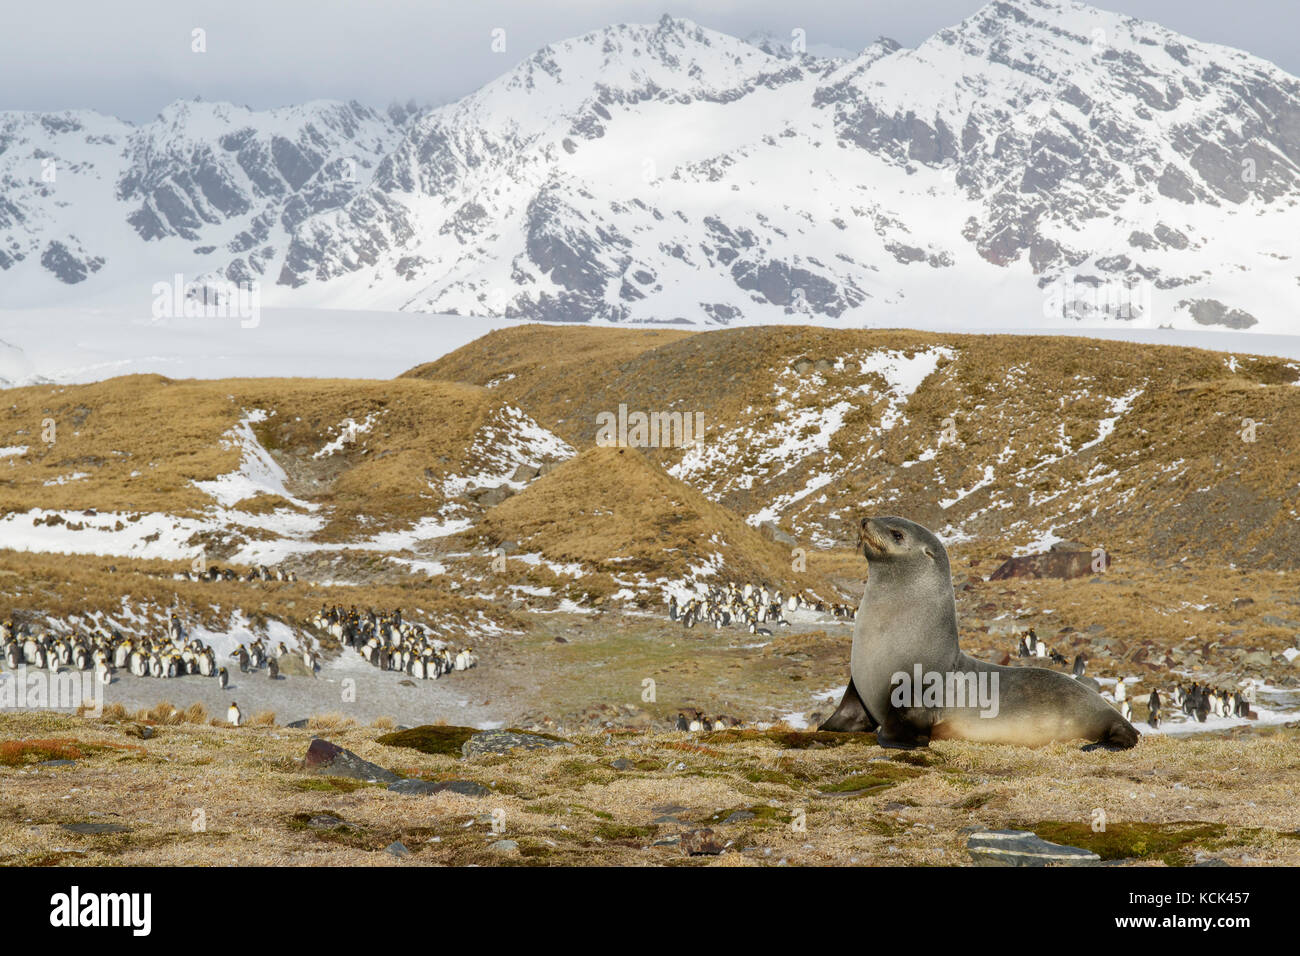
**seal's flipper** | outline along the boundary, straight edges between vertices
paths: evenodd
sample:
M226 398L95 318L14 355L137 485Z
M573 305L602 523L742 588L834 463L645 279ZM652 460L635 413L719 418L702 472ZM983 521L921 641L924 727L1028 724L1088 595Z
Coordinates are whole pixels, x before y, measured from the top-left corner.
M929 746L930 734L921 732L903 719L897 710L890 709L886 715L883 724L877 731L877 741L880 747L892 749L914 749Z
M839 705L834 713L818 727L818 731L851 732L870 732L876 730L878 725L868 712L859 695L851 678Z
M1137 744L1140 734L1129 722L1120 717L1098 743L1105 745L1109 749L1121 750L1133 748Z

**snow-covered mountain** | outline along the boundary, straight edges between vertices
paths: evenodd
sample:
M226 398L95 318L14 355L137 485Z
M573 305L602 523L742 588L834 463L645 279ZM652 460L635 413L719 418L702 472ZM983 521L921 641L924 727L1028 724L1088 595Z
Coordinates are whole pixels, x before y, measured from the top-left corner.
M377 163L399 142L403 109L384 116L358 104L320 101L294 107L258 112L224 103L175 102L149 124L140 127L89 111L0 113L0 296L5 305L47 305L82 290L147 301L151 285L180 273L190 278L216 268L235 281L259 278L272 258L282 258L289 237L305 218L345 204L369 182Z
M772 38L744 41L666 16L655 25L618 25L546 47L482 89L453 104L410 117L328 102L258 114L224 105L178 103L140 129L94 114L0 114L0 305L51 304L67 294L148 296L151 284L173 276L260 281L263 304L405 310L557 320L889 323L944 313L1011 326L1089 323L1292 331L1299 298L1300 81L1262 59L1067 0L997 0L911 51L883 38L850 59L813 55ZM54 184L40 178L46 158L59 170Z

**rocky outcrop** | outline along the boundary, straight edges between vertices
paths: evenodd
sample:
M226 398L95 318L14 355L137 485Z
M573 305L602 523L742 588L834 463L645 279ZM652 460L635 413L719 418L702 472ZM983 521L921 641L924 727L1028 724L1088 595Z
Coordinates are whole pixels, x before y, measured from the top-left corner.
M1085 546L1070 542L1058 542L1049 552L1010 558L994 571L988 580L993 581L1014 578L1042 578L1075 579L1096 573L1094 569L1094 560L1104 560L1106 569L1110 566L1111 558L1109 554L1095 559L1093 551Z
M348 750L321 738L313 738L303 762L303 769L324 775L346 777L376 783L390 784L402 780L400 775L365 760Z
M982 866L1023 866L1078 865L1098 862L1101 858L1095 853L1079 848L1048 842L1027 831L998 830L976 832L969 837L967 847L969 853L976 864Z
M462 754L466 759L487 754L507 754L514 750L533 750L572 747L571 743L553 737L507 730L487 730L475 734L462 745Z

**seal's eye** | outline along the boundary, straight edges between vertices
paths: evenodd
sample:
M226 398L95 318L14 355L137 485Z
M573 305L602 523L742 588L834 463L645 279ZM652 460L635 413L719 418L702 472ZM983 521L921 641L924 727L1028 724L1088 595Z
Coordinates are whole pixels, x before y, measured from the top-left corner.
M902 543L904 539L904 535L901 531L894 529L890 529L890 533L895 541L899 543Z

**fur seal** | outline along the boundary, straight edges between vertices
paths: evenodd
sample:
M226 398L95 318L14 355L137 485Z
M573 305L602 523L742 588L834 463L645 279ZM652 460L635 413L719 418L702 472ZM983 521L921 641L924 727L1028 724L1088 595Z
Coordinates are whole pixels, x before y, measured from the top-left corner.
M924 746L933 738L1033 746L1081 738L1118 748L1134 747L1139 737L1137 730L1096 693L1069 676L1039 667L1007 667L976 660L960 652L949 558L941 542L926 528L900 517L862 518L858 543L871 568L854 631L851 661L851 678L839 707L819 729L831 731L876 731L881 746L900 748ZM915 674L917 687L907 686Z

